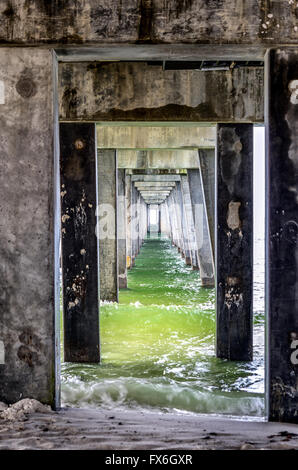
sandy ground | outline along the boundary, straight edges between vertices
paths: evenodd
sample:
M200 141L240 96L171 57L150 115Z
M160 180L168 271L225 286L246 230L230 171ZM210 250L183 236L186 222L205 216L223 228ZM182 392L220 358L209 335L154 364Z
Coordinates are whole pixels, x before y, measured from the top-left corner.
M68 408L58 412L54 412L33 401L23 400L9 409L0 406L0 450L58 449L83 450L93 449L108 450L162 450L240 449L244 450L257 449L298 449L298 425L271 423L256 421L244 421L201 415L146 413L131 411L116 411Z

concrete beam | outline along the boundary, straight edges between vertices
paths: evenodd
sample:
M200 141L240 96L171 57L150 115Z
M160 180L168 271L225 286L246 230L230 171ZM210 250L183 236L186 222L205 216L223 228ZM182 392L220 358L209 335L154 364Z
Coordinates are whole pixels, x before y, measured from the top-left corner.
M174 188L171 186L158 186L160 187L152 186L148 186L142 187L136 186L136 188L140 191L152 191L150 192L159 191L165 191L167 192L172 190Z
M236 0L225 2L212 2L205 0L188 4L182 7L180 1L147 3L141 9L138 2L127 0L124 5L118 0L112 0L108 3L101 0L90 0L76 3L72 2L62 3L56 2L49 6L46 1L32 0L28 2L21 1L13 3L13 10L0 10L0 40L2 44L17 45L44 46L48 44L63 47L64 56L69 55L74 60L73 54L67 49L72 45L78 49L92 45L93 50L89 51L91 58L97 60L102 49L108 60L117 60L129 57L132 60L148 60L145 54L158 60L171 59L175 56L175 48L180 45L179 55L181 60L186 60L191 56L196 57L192 44L204 46L201 55L205 56L208 45L212 44L219 48L223 45L223 50L231 51L231 45L244 48L243 56L252 56L252 51L257 52L261 46L269 46L274 44L295 43L297 39L295 28L295 5L287 0L281 0L264 5L257 0L248 0L242 5ZM131 54L128 44L137 45L136 57ZM13 21L14 29L10 30L7 26L7 21ZM163 55L159 52L164 50L164 45L168 45ZM125 49L124 53L119 51L122 45ZM156 53L154 45L160 45ZM113 54L109 53L113 46L115 50ZM217 58L221 53L217 51Z
M155 188L172 188L175 186L175 182L160 182L156 181L158 182L135 182L134 184L138 189Z
M233 122L237 121L246 122L264 122L263 86L263 68L251 67L214 71L188 70L164 70L162 64L156 65L150 65L145 62L131 62L95 63L81 62L83 63L59 64L60 101L60 120L107 121L150 121ZM76 97L75 102L69 90L76 90ZM129 101L127 97L127 90L129 90Z
M161 196L165 196L169 195L171 191L168 191L160 190L157 189L153 191L149 190L140 190L139 192L144 196L156 196L154 195Z
M178 169L197 168L197 154L196 150L157 150L153 151L119 150L118 153L118 168L143 169L151 168L166 169Z
M298 47L269 51L267 59L268 82L267 87L267 108L266 159L267 175L266 194L267 216L266 239L266 271L267 355L268 371L266 389L266 396L268 400L268 416L270 421L278 421L298 423L298 395L297 390L298 378L297 357L298 335L298 217L298 131L297 122L298 100Z
M215 127L162 127L135 127L121 126L117 127L109 126L101 126L97 125L97 145L99 149L136 149L144 150L149 149L182 149L215 148L215 142L216 132Z
M133 174L132 177L132 182L143 182L154 183L154 184L158 182L174 182L180 181L180 175L172 174L159 174L155 175L141 174Z

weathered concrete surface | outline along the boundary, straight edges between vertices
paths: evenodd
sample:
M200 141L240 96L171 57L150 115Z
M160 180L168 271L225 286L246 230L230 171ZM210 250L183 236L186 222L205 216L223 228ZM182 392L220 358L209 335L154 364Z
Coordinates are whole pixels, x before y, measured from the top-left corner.
M191 263L194 268L198 268L197 255L197 246L195 229L192 209L188 179L187 175L181 175L181 189L185 214L187 229L189 242L189 246L191 259Z
M180 175L170 174L158 174L154 175L144 174L135 174L131 177L133 182L148 182L152 183L161 182L173 182L180 181Z
M202 176L204 196L205 204L207 213L208 223L213 255L213 259L215 259L215 150L199 150L198 154L200 166L200 171Z
M197 154L197 150L176 150L168 151L170 150L147 151L121 150L118 153L118 168L143 169L151 168L168 169L177 169L198 168Z
M97 145L99 149L109 149L113 148L120 149L185 149L208 148L215 148L215 143L216 131L215 127L198 127L194 126L188 127L152 127L106 126L97 125Z
M127 268L129 269L131 268L132 250L131 230L132 218L132 188L131 175L126 172L125 181L126 206L126 240L127 248L126 247L127 254Z
M252 360L253 354L252 332L253 320L253 181L253 126L249 124L229 125L222 124L218 126L217 167L216 251L216 286L217 290L216 301L217 321L216 330L216 353L218 357L230 360L247 361Z
M137 189L157 189L170 189L174 187L175 186L175 182L158 182L151 181L153 182L135 182L134 184Z
M266 266L267 274L266 310L268 314L268 327L267 331L268 345L268 373L267 390L269 419L275 421L298 422L298 362L297 358L298 320L298 246L297 242L298 228L298 126L298 48L271 51L268 57L267 120L266 155L268 176L266 202L267 200L267 229L266 233L267 253Z
M297 40L297 27L296 4L289 0L280 0L276 2L253 0L234 0L215 2L205 0L182 2L178 0L171 0L167 2L156 0L141 2L137 0L126 0L125 4L117 0L86 0L79 2L68 0L49 2L45 0L12 0L3 2L0 15L0 41L4 44L75 44L80 46L84 44L137 43L150 43L237 44L267 44L292 43Z
M50 51L36 49L33 55L31 50L21 48L13 49L1 48L0 53L0 81L1 85L0 110L1 145L0 198L0 282L1 286L0 301L0 339L4 344L5 364L0 364L0 400L11 403L22 397L31 397L51 405L59 403L59 389L55 385L55 374L58 379L58 361L55 357L55 302L59 309L59 237L60 225L59 202L59 161L55 156L54 137L56 128L55 121L56 115L53 98L53 57ZM57 334L59 331L59 321L56 325ZM59 349L59 334L56 339Z
M132 195L131 202L131 242L132 250L131 265L134 266L135 264L135 259L137 255L138 249L138 196L138 192L136 188L132 184L131 193L131 197Z
M211 242L208 227L208 220L204 197L202 176L201 178L200 170L188 170L188 178L194 223L196 234L198 265L199 264L201 282L203 287L214 287L214 260L212 254Z
M98 240L96 236L96 207L97 203L96 158L95 125L86 123L61 123L60 128L60 151L61 185L62 251L62 272L64 328L64 358L66 362L89 363L99 362L100 358L99 333L99 303Z
M183 243L183 256L187 265L191 265L191 261L190 240L190 234L189 234L187 221L186 214L186 208L184 204L184 201L182 193L181 182L177 182L176 184L177 198L177 204L178 202L180 208L181 228Z
M118 302L118 289L117 236L117 196L118 192L117 175L117 156L115 150L100 150L98 153L98 213L99 218L98 223L99 252L100 274L100 299L104 301L109 301Z
M127 246L126 225L127 218L126 211L126 196L125 181L126 177L124 169L118 169L118 199L117 222L117 229L118 251L118 267L119 285L119 289L127 288L127 257L126 244Z
M163 70L162 65L149 65L144 62L134 62L94 63L83 62L79 63L59 63L59 88L60 120L107 121L183 121L228 122L264 122L263 80L264 72L263 68L254 68L248 67L225 71L169 70Z

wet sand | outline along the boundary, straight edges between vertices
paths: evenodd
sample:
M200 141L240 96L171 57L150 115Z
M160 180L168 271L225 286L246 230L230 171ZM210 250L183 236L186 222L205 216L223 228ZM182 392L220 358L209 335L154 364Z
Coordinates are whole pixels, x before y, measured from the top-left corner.
M21 410L4 417L0 408L0 450L39 450L53 450L57 449L68 450L177 450L240 449L244 450L257 449L298 449L298 425L289 424L269 423L258 421L242 421L234 419L201 415L128 411L67 408L54 412L46 408L30 407L25 412Z

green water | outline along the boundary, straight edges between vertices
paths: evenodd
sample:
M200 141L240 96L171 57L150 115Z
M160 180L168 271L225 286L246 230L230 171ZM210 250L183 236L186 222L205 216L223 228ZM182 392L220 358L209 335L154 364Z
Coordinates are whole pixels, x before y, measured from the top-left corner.
M62 399L64 405L70 406L115 408L208 413L253 416L260 416L264 413L263 392L263 354L261 337L263 332L262 315L256 315L255 328L254 362L250 363L230 362L217 359L214 354L215 326L215 290L201 287L199 274L186 265L168 239L146 239L135 265L128 273L128 289L120 291L119 303L102 303L100 311L100 322L102 363L98 365L62 364Z

